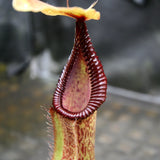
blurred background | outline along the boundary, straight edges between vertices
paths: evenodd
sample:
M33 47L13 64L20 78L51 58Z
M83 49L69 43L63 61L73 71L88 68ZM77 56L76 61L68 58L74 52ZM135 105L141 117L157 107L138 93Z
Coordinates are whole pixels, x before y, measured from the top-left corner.
M100 0L95 7L101 14L101 18L98 22L93 20L87 22L89 33L98 56L104 66L104 70L108 79L108 96L107 100L99 110L98 113L96 139L96 160L159 160L160 154L160 52L160 0ZM0 160L32 160L47 159L48 155L48 143L51 139L47 137L46 113L45 108L49 108L52 103L52 96L59 76L64 66L71 51L74 42L75 20L70 18L60 16L54 17L46 16L40 13L28 13L16 12L12 7L11 1L0 0L0 4L1 8L0 13ZM69 0L70 6L80 6L86 8L95 1L93 0ZM66 6L66 0L46 0L44 1L57 6Z

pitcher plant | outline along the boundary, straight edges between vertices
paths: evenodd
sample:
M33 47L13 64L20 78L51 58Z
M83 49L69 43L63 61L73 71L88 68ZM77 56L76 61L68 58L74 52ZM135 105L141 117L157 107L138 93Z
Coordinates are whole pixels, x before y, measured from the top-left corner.
M54 134L53 136L54 138L53 153L50 158L52 160L95 160L95 141L96 119L97 110L100 106L106 99L107 81L102 65L100 61L97 56L90 39L85 21L92 20L90 19L99 20L100 18L100 13L93 8L96 5L97 1L92 4L89 8L85 9L78 7L69 7L68 0L67 1L67 7L56 7L52 5L46 3L39 0L13 0L12 4L14 8L18 11L22 11L41 12L46 15L51 16L55 16L59 15L71 17L75 19L76 23L75 36L73 48L69 57L68 61L63 70L54 93L53 98L52 105L48 111L51 117Z

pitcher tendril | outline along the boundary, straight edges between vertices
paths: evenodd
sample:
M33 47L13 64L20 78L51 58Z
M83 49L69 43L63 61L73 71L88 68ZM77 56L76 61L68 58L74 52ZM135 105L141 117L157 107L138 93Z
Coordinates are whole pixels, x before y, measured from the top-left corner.
M67 0L67 7L69 7L69 0Z

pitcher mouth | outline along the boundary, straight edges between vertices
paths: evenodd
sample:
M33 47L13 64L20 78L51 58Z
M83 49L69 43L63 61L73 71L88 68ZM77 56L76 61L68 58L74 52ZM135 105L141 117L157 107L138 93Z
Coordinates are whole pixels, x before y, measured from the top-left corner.
M66 117L72 119L85 118L91 114L100 107L101 104L105 101L106 97L107 81L106 77L104 73L103 67L95 52L90 39L84 19L79 19L76 23L76 32L74 46L73 48L67 64L65 66L58 83L53 99L53 105L55 110Z

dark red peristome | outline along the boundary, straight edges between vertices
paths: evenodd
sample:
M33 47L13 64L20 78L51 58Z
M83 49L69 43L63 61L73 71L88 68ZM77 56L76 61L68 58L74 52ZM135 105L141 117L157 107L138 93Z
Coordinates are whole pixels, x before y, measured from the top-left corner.
M69 60L62 73L56 88L53 99L53 105L56 111L68 118L73 119L84 118L90 115L91 114L100 107L101 104L105 101L106 97L107 81L106 77L104 73L103 67L95 52L90 39L86 25L84 19L78 19L76 23L76 32L74 46L72 50L72 52L69 58ZM89 95L89 97L86 104L86 101L84 104L86 105L82 107L83 108L76 111L72 110L74 106L70 109L66 108L66 106L63 106L65 99L67 98L69 99L66 94L64 94L67 89L69 88L65 88L73 84L71 80L74 79L75 73L71 70L76 70L73 68L79 67L75 66L81 63L77 60L79 59L86 64L86 72L88 75L88 81L86 86L88 87L88 91L87 95ZM85 94L86 98L88 97ZM74 98L74 93L73 96Z

